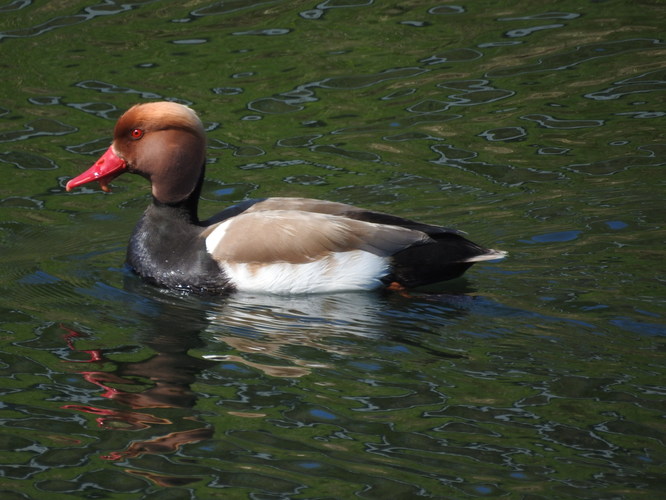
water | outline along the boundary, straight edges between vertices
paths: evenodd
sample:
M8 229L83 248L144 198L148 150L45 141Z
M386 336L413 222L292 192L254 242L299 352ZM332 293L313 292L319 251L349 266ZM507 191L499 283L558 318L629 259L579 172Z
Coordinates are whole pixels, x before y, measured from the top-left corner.
M1 450L2 498L456 498L508 496L514 498L656 498L665 487L664 408L664 240L663 217L665 145L663 5L659 2L445 3L348 1L296 2L228 2L37 3L16 1L0 6L0 143L0 214ZM63 184L91 164L108 145L115 119L133 103L166 98L191 105L201 114L209 134L209 163L202 214L250 197L281 195L332 199L464 229L474 241L511 252L503 263L476 265L464 278L424 291L300 297L237 295L216 298L188 296L150 288L122 268L127 237L149 199L146 181L132 176L118 178L110 195L91 185L67 194Z

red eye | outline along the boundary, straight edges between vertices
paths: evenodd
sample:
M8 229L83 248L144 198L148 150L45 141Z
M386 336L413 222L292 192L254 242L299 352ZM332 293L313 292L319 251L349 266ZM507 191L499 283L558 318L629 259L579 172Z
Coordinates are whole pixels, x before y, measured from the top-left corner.
M136 128L132 130L130 134L133 139L140 139L143 135L144 133L142 129Z

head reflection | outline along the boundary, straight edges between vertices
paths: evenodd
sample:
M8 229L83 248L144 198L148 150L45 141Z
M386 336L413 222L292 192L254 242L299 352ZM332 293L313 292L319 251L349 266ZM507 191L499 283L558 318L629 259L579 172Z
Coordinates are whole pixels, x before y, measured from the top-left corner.
M214 429L204 425L188 410L196 405L197 395L190 387L203 370L216 364L212 361L192 356L187 352L203 345L200 335L203 328L205 316L199 311L178 309L168 302L159 303L154 302L142 312L150 316L150 321L143 322L151 327L139 333L138 339L146 349L129 346L118 347L106 350L78 350L75 344L86 335L66 327L65 339L75 358L83 355L83 359L67 360L74 363L85 363L87 367L100 368L80 372L84 379L100 388L100 396L114 402L113 408L89 405L71 404L62 407L96 415L97 426L116 431L151 431L156 426L168 426L177 430L142 440L131 441L123 451L114 451L101 457L108 460L117 460L149 454L161 454L175 451L185 444L194 443L211 437ZM136 359L136 352L147 354L141 359ZM172 409L189 409L181 412L168 411ZM130 361L118 360L123 357L134 358Z

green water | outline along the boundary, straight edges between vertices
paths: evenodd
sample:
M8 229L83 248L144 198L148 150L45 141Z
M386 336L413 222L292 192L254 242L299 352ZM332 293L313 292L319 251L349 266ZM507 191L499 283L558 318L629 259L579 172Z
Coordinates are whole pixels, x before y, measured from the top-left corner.
M664 217L666 145L664 2L467 2L453 3L354 1L29 2L16 0L0 5L0 338L0 443L0 494L3 499L42 498L285 498L657 498L666 487L664 264ZM510 252L505 262L476 265L464 278L408 295L374 293L303 297L241 295L215 299L180 295L150 288L122 268L127 238L150 197L146 181L131 175L116 179L109 195L92 185L66 194L65 182L91 165L109 144L115 119L133 103L162 99L188 103L201 115L209 134L209 163L201 211L204 216L245 198L275 195L317 197L354 204L465 230L474 241Z

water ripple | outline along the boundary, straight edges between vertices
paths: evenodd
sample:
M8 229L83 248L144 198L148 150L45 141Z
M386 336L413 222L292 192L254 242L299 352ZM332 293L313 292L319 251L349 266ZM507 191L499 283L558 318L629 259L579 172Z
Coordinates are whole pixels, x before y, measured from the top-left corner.
M76 83L74 86L89 90L92 90L103 93L109 93L132 94L136 94L140 97L146 99L161 99L162 95L152 92L141 91L116 85L112 83L109 83L97 80L85 80Z
M425 72L423 68L394 68L382 71L374 74L331 77L318 81L311 82L299 85L292 90L281 93L274 97L257 99L248 103L247 107L251 110L269 114L283 114L303 110L305 104L318 101L314 89L319 88L341 90L358 89L368 87L386 81L417 76Z
M520 117L521 119L535 122L544 128L559 129L576 129L603 126L606 120L577 119L559 119L552 117L554 116L539 114L532 114L530 115L525 115Z
M57 169L58 165L52 160L46 157L36 154L18 151L8 151L0 153L0 161L11 164L20 169L35 170L50 170Z
M56 120L44 118L25 123L23 130L19 130L0 133L0 142L8 142L19 141L42 136L58 136L70 134L76 132L77 128L66 124Z
M2 41L18 46L7 52L7 102L0 110L3 167L0 278L0 360L4 495L12 498L71 497L227 496L261 498L444 498L536 495L552 498L658 496L662 490L664 387L662 273L658 265L664 237L659 181L666 154L659 122L666 112L659 99L666 75L657 63L663 50L656 5L581 3L575 13L535 8L517 2L488 6L336 0L292 4L279 0L121 3L101 0L67 10L59 4L6 0ZM464 278L422 291L305 297L267 297L256 294L204 297L153 288L122 267L127 237L150 197L146 183L125 176L110 195L94 187L64 193L72 164L107 149L113 121L129 104L154 98L191 104L206 120L210 158L201 200L204 214L251 197L275 194L329 198L466 229L474 241L511 251L502 265L477 263Z
M105 0L104 2L93 6L86 7L78 14L54 17L42 23L23 28L0 32L0 42L10 38L22 38L38 36L56 29L68 27L86 22L101 16L114 15L138 8L144 5L155 2L157 0L136 0L132 2L124 2L120 3L114 0ZM13 7L9 10L15 10L27 7L33 3L16 1L7 6ZM16 5L16 9L12 8Z
M258 7L260 6L278 3L278 0L257 0L253 1L241 0L229 0L231 1L216 2L208 6L191 11L191 16L201 17L215 15L228 14Z
M616 56L624 53L641 50L660 50L664 44L660 39L629 39L624 40L582 45L571 51L557 53L540 57L536 63L492 70L485 73L489 78L508 77L541 72L565 70L601 58Z

